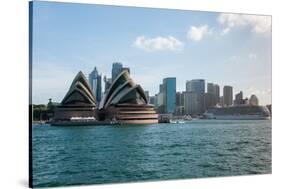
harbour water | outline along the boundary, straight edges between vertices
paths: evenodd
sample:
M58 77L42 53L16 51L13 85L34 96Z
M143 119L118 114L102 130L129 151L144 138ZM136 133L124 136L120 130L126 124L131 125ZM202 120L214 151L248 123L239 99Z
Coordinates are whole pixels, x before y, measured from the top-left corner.
M33 125L32 147L33 159L33 183L35 187L52 186L130 182L156 180L195 178L225 176L257 174L271 174L271 120L246 120L242 121L234 120L229 121L215 120L194 120L186 123L176 124L163 124L131 126L82 126L60 127L44 125Z

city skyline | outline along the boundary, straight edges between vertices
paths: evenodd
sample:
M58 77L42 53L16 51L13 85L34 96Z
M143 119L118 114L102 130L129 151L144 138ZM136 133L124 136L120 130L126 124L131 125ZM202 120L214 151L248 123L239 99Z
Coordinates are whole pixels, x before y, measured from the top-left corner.
M271 18L267 16L261 16L192 11L106 6L96 5L68 4L44 2L35 2L34 23L33 84L33 103L45 103L50 97L56 101L61 101L75 73L81 69L87 76L96 65L101 75L111 77L111 67L113 62L121 62L125 67L130 67L132 76L136 82L141 84L150 94L156 94L163 78L170 77L177 77L177 91L184 91L186 81L193 79L205 79L206 83L213 82L219 85L221 95L223 86L228 85L233 86L233 94L243 91L245 98L253 94L257 95L261 104L271 104ZM71 16L72 11L80 11L79 15ZM166 20L162 19L165 14Z

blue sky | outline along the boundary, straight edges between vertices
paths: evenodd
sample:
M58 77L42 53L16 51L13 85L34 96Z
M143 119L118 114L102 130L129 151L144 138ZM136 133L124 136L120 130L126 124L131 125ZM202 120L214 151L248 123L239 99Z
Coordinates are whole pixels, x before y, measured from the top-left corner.
M66 93L75 75L81 70L87 76L97 66L99 72L110 77L112 64L116 61L121 62L126 66L130 67L132 78L151 94L156 94L164 77L177 77L177 91L184 91L186 80L202 78L209 82L218 83L221 88L221 96L223 85L231 85L234 89L234 94L242 90L245 97L256 93L262 105L271 103L271 17L267 16L253 15L227 14L207 12L144 8L121 7L84 4L45 2L34 2L33 26L33 103L46 103L50 97L55 101L60 102Z

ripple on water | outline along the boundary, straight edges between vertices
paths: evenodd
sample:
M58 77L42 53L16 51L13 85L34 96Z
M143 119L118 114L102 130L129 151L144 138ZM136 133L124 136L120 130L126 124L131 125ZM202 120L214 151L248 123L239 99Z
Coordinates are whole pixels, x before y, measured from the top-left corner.
M67 127L33 126L33 170L34 186L60 186L67 185L127 182L145 180L180 179L185 178L194 178L212 176L225 176L249 174L260 174L271 173L271 121L230 121L208 120L190 121L187 125L167 124L140 126L123 127L119 128L115 127Z

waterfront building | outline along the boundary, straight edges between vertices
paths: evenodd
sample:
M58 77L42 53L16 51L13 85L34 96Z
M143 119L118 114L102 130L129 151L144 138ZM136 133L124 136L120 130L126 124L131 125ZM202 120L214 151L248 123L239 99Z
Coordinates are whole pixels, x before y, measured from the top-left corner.
M97 118L97 115L95 110L96 104L96 100L89 84L86 78L82 72L80 71L76 76L73 81L68 91L63 99L60 104L56 108L54 114L54 123L58 123L62 121L70 121L71 119L79 117L80 118L86 117L90 117Z
M220 88L218 84L215 84L214 87L215 101L215 105L219 104L220 100Z
M92 91L95 97L96 97L96 101L99 103L101 101L102 89L101 82L102 84L101 79L102 76L98 74L98 71L96 67L95 67L93 71L89 74L89 83L92 89Z
M190 81L187 81L186 84L186 92L192 92L196 94L197 98L197 106L199 107L195 108L198 110L198 114L203 114L205 110L204 98L205 90L205 80L201 79L194 79Z
M207 99L210 98L211 98L211 102L207 100L207 102L205 102L205 107L209 106L207 105L206 104L206 103L210 105L211 106L213 106L219 104L220 98L220 88L218 84L208 83L207 84L207 90L208 96L207 94Z
M135 83L131 78L127 70L124 70L117 76L108 90L101 102L99 106L99 119L104 120L116 121L121 124L143 124L158 123L158 116L155 111L153 105L149 104L145 94L141 86Z
M156 96L150 96L149 99L149 104L151 104L155 106L156 106Z
M217 91L216 92L217 88L216 89L215 84L211 83L207 83L207 93L204 94L204 97L205 109L207 109L216 105L217 103L216 95Z
M204 96L205 109L207 110L208 109L211 107L214 107L216 105L215 100L215 95L212 93L205 93Z
M181 106L181 92L176 92L176 106Z
M192 86L192 81L186 81L186 92L192 92L193 91Z
M164 78L163 81L163 96L164 112L167 113L171 114L175 113L176 105L176 78L174 77L170 77L168 78Z
M123 67L122 63L118 62L114 62L112 65L112 77L111 78L113 82L117 76L123 71Z
M215 87L213 83L207 83L207 93L211 94L215 94Z
M251 95L251 96L249 100L249 104L253 106L258 106L259 104L258 99L256 95Z
M158 107L158 94L155 94L155 99L154 101L155 109L159 108Z
M164 110L165 112L164 107L164 96L163 92L159 93L158 92L157 99L157 112L160 113L165 113Z
M219 106L223 106L224 105L223 96L220 96L219 101Z
M104 83L104 93L107 93L108 90L111 85L112 81L111 78L107 78L105 75L103 79Z
M192 115L196 115L199 113L198 106L199 108L198 104L198 100L197 93L193 92L189 92L191 91L187 92L183 92L184 94L184 106L185 114Z
M250 99L247 98L243 99L243 104L249 104L249 100Z
M230 86L224 86L223 91L223 105L225 106L229 106L233 104L233 88Z
M182 92L176 92L176 115L183 115L184 113L184 93Z
M241 91L235 95L234 105L235 103L235 105L244 104L243 99L243 92Z
M159 93L163 93L163 84L160 84L159 87Z

